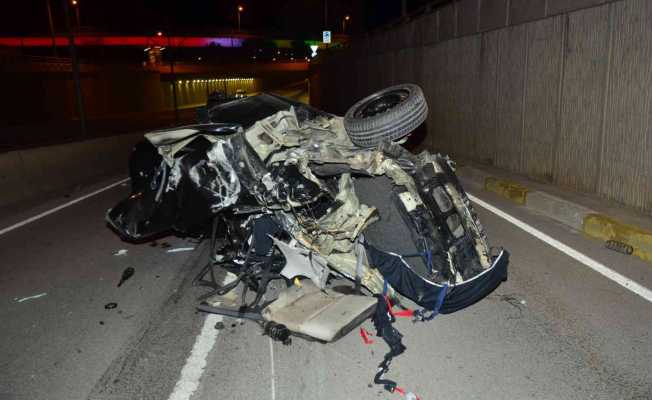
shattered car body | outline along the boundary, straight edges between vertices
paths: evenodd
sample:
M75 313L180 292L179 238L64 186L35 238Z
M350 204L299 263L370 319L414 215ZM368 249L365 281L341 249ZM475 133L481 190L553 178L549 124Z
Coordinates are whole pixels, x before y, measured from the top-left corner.
M346 296L335 295L329 286L332 278L342 277L354 282L359 292L396 299L405 297L423 308L414 312L414 319L429 320L439 313L449 313L462 309L485 297L507 277L508 252L490 249L484 230L454 172L454 163L447 157L425 151L416 155L390 140L373 147L360 147L351 141L341 118L277 96L262 94L215 106L210 112L211 123L145 134L147 141L136 147L131 159L132 194L106 213L109 225L125 240L144 241L171 230L184 235L210 235L212 239L212 262L236 274L238 281L258 293L254 302L245 306L260 313L263 319L286 325L293 331L324 341L333 340L374 311L376 299L368 296L366 301L351 297L349 310L358 310L332 324L315 322L315 312L307 319L298 321L282 308L294 304L312 304L327 315L347 302ZM291 282L294 277L307 278L305 291L290 288L278 301L258 307L269 280L281 278ZM227 289L218 287L213 293L222 293Z
M466 282L485 279L492 281L506 277L506 254L491 255L483 229L454 173L454 164L446 157L425 151L415 156L396 143L387 142L376 148L362 148L351 144L340 118L270 95L260 95L228 103L214 114L229 112L236 115L271 114L258 120L225 121L145 134L150 146L143 144L136 148L130 163L133 194L108 212L107 221L126 240L139 241L171 229L186 234L204 232L212 216L222 213L241 227L248 221L268 214L299 247L318 256L329 272L360 280L363 286L375 294L392 287L424 308L432 308L440 288L449 288L440 311L455 311L481 298L472 296L453 307L447 307ZM246 229L225 229L224 242L246 240ZM362 238L366 256L361 259L356 254L356 244ZM274 238L282 250L286 243Z

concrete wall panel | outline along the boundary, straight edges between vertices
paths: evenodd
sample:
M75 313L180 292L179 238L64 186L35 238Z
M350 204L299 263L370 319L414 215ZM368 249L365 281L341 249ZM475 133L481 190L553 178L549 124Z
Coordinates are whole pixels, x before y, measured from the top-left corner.
M480 43L479 58L478 85L475 97L476 136L475 140L473 153L478 160L490 164L494 163L496 151L496 147L494 138L496 134L497 113L496 104L497 106L498 45L499 31L493 31L482 34Z
M510 0L510 24L519 24L525 22L543 18L545 17L546 7L546 0Z
M530 176L551 182L553 175L553 163L558 133L559 92L561 81L562 53L562 42L565 17L560 16L537 21L527 25L527 55L525 101L522 148L522 171Z
M456 82L455 89L455 108L457 112L457 123L456 130L453 137L453 149L454 153L463 155L472 154L477 133L476 123L477 119L474 110L476 93L479 86L480 40L480 36L468 36L455 41L454 69L453 81Z
M456 36L456 15L455 4L453 3L438 10L439 18L439 29L438 40L441 41L452 39Z
M506 26L507 10L507 0L480 0L480 31L490 30Z
M612 63L610 69L604 138L603 146L601 176L599 190L605 196L620 202L634 205L652 211L652 183L649 169L652 152L652 61L652 3L648 0L632 0L610 4L613 9L613 20Z
M552 15L561 13L599 5L613 0L548 0L548 15Z
M429 144L432 149L441 149L444 143L445 136L444 127L440 125L443 120L444 108L444 104L446 100L443 95L445 83L443 77L444 64L446 59L443 46L438 46L426 47L424 56L423 75L425 84L424 89L430 110L427 122L429 130L428 134L429 138Z
M519 171L521 154L520 155L523 124L523 103L525 71L525 25L504 28L500 31L498 55L499 61L498 74L497 122L496 141L497 151L495 159L496 165L514 171Z
M132 146L143 138L142 134L131 134L38 148L16 151L0 154L0 183L11 186L11 190L0 192L0 206L7 206L22 201L40 198L60 191L73 189L77 186L90 183L101 177L119 174L126 174L128 157Z
M571 186L583 191L592 192L597 190L598 165L600 158L600 151L605 93L605 82L608 64L609 42L609 5L573 13L568 16L564 56L564 74L562 86L562 101L560 119L560 132L554 181L561 184Z
M420 43L425 45L433 43L437 41L437 34L438 36L437 27L437 12L433 12L422 16L415 21L415 25L417 25L416 32L415 34L420 37Z
M366 39L371 47L367 55L362 52L346 55L325 65L322 77L338 84L330 86L324 78L321 86L333 105L344 108L343 97L352 100L395 83L416 82L423 88L429 105L427 144L431 150L447 152L456 157L474 159L538 178L597 194L648 212L652 210L652 69L652 0L622 0L595 7L606 0L493 0L462 0L412 21L411 26L394 27L395 33L381 32ZM473 3L480 6L479 26L483 32L467 34L473 24ZM543 15L547 4L551 17ZM391 45L399 50L388 51Z
M462 36L476 33L478 29L478 18L479 20L478 10L479 0L462 0L458 3L457 22L457 28L458 36Z

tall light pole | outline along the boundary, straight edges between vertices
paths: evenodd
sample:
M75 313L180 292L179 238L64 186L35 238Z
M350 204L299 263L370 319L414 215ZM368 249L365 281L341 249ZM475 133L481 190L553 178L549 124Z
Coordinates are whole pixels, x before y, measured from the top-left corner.
M242 5L238 5L237 10L238 31L239 33L241 30L241 14L244 10L244 8Z
M71 58L73 76L76 98L76 102L78 114L80 121L80 126L83 140L86 138L86 119L82 94L81 85L79 63L74 40L74 36L72 32L70 20L68 0L63 0L63 4L66 28L68 36L69 46Z
M54 27L52 12L50 0L46 0L47 9L49 22L50 32L51 33L52 45L53 53L54 57L58 57L56 43L56 38L55 34Z
M76 16L77 30L79 33L80 29L80 17L78 0L72 0L71 3L75 10Z
M179 115L177 99L177 94L176 77L174 69L174 53L172 48L172 44L170 34L170 28L168 25L168 30L166 34L167 42L167 48L169 56L170 69L170 73L172 81L172 86L173 104L175 115L175 124L178 125L179 123ZM163 32L159 31L155 34L159 37L163 36Z
M347 15L343 18L342 23L342 33L345 33L346 29L346 26L349 20L350 20L350 16L348 15Z

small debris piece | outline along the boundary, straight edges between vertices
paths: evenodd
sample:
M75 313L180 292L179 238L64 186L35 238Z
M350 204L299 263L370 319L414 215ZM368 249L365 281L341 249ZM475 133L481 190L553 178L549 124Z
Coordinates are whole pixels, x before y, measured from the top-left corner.
M220 321L215 324L215 329L219 330L223 330L225 326L224 327L224 323Z
M605 247L608 249L627 255L631 255L634 251L633 246L630 245L626 243L614 240L609 240L605 242Z
M132 267L127 267L123 272L120 280L117 286L118 287L120 287L123 283L134 275L135 271L136 270Z
M106 304L105 304L104 308L108 310L113 309L115 309L117 307L117 303L113 302L111 302Z
M22 302L30 300L37 299L41 297L45 296L48 294L45 292L22 298L17 300L18 303L22 303Z
M183 252L192 251L196 248L192 247L181 247L179 248L175 248L167 250L167 253L172 253Z
M121 249L119 250L112 255L117 256L122 256L127 254L128 252L128 250L126 249Z
M290 345L292 341L290 337L291 333L287 327L282 324L278 324L272 321L265 323L264 330L264 334L268 335L272 340L281 342L285 345Z
M104 325L104 321L99 321L100 326L101 325Z
M169 248L172 246L167 242L163 242L160 244L162 248Z

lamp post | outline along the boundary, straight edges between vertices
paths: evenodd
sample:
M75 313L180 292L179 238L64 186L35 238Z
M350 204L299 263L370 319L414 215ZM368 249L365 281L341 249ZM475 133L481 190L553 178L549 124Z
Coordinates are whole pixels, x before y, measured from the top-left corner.
M77 30L79 33L80 29L80 17L78 0L72 0L71 3L75 10L77 27Z
M347 22L350 20L350 16L348 15L347 15L343 18L342 23L342 33L345 33L346 29Z
M174 53L172 48L172 44L170 34L170 29L166 32L168 54L170 58L169 60L170 66L170 74L172 81L172 86L173 104L175 115L175 124L178 125L179 123L179 115L177 98L177 94L176 77L174 69ZM156 34L159 38L163 36L163 32L158 30Z
M86 119L82 94L80 75L79 61L77 55L74 37L71 27L68 0L63 0L63 4L66 30L67 32L72 66L73 79L74 83L77 109L80 125L82 139L86 139Z
M51 5L50 0L46 0L46 3L48 15L49 25L51 36L53 53L54 57L58 57L56 43L56 38L54 28Z
M241 30L241 14L244 10L244 8L242 5L238 5L237 10L238 31L239 33Z

